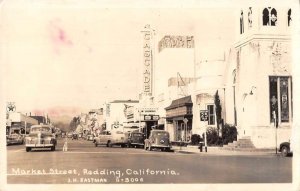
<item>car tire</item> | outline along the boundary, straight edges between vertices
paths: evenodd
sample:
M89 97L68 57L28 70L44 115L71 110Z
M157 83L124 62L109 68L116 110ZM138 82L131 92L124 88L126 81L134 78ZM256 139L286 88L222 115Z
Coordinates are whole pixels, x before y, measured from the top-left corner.
M26 152L30 152L31 151L31 147L26 147Z
M112 147L111 141L108 141L107 144L108 147Z
M283 157L287 157L289 152L289 148L287 146L283 146L281 149L281 154Z

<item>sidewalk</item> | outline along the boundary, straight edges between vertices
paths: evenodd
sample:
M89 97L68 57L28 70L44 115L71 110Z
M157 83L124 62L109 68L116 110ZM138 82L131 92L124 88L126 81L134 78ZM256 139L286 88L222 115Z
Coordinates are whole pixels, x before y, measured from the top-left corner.
M227 150L221 147L207 147L207 151L206 153L203 146L203 152L200 152L200 149L198 149L198 146L188 146L186 147L172 146L172 151L173 149L175 153L196 154L207 155L229 155L227 156L234 155L261 155L276 156L276 154L274 149L260 149L242 150ZM277 155L281 154L279 153L279 151Z

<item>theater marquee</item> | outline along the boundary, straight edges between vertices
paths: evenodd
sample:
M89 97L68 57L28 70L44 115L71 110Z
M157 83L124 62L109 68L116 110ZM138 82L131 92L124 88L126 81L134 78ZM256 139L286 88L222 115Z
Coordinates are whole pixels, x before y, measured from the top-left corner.
M158 49L160 53L164 48L194 48L194 36L179 36L165 35L160 41L158 45Z
M153 56L153 48L152 43L153 35L153 31L150 27L150 25L146 25L144 31L142 31L143 39L143 94L146 95L152 95L152 74Z

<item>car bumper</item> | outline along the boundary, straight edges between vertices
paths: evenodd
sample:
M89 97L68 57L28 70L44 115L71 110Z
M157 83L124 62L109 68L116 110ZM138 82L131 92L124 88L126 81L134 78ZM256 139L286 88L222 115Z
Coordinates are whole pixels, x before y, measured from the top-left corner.
M152 144L151 147L160 148L171 148L171 146L169 145L162 145Z
M26 147L30 147L41 148L50 147L54 146L54 144L26 144Z

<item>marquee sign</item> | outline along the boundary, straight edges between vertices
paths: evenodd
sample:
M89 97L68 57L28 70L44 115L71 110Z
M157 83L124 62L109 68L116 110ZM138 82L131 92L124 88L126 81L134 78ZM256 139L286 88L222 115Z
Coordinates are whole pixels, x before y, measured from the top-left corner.
M194 48L194 36L177 36L165 35L160 41L158 45L158 49L160 53L164 48Z
M152 36L153 35L152 30L150 27L150 25L146 25L144 31L142 31L143 37L143 93L146 95L152 95L152 67L153 63Z

